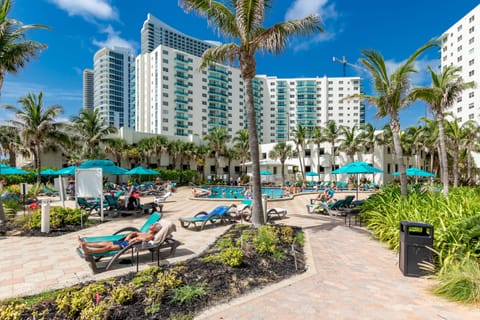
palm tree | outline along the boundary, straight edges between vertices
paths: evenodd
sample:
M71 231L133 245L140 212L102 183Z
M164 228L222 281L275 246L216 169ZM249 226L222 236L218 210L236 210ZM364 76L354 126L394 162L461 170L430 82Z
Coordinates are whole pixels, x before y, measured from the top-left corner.
M253 95L253 79L256 74L256 52L280 53L286 47L288 38L295 35L307 35L323 31L320 27L320 18L316 15L310 15L302 19L283 22L278 23L268 28L263 27L266 11L271 5L271 0L231 0L227 1L199 0L182 0L187 10L195 10L207 16L211 23L230 39L238 39L238 43L228 43L211 48L205 51L202 58L202 68L214 62L234 61L238 59L240 72L245 85L247 117L247 126L249 133L249 140L252 165L253 197L258 200L253 202L252 221L254 225L264 224L263 208L260 200L262 196L261 189L260 164L260 155Z
M478 125L478 123L472 120L466 121L463 126L464 130L465 138L463 142L464 148L467 152L467 181L472 184L472 160L473 154L472 154L474 150L478 149L478 144L477 139L480 134L480 128Z
M227 161L228 173L228 180L226 181L231 181L231 166L232 160L237 159L239 159L240 155L236 149L234 148L228 148L228 146L225 150L224 154L223 154Z
M206 145L197 145L194 151L193 157L197 166L197 171L199 166L203 167L202 168L202 181L205 181L205 167L207 164L207 158L208 156L211 152L210 148Z
M317 153L317 167L316 172L320 174L320 157L321 143L325 141L324 137L322 136L322 132L321 127L316 126L311 130L310 134L309 143L313 143L316 147Z
M278 142L269 153L269 158L276 160L278 158L281 163L282 184L282 188L285 181L285 163L287 159L293 157L294 154L292 146L288 144L285 142Z
M47 47L45 44L29 40L25 40L27 31L34 29L45 29L49 27L37 24L24 25L21 21L8 17L9 14L12 7L12 2L9 0L2 0L0 3L0 85L0 95L3 85L5 76L7 73L16 74L33 58L37 56L39 52Z
M409 92L410 82L409 76L416 71L414 64L417 57L427 49L437 45L436 42L431 41L419 48L404 62L399 65L396 70L389 74L383 56L379 53L373 50L363 50L362 53L364 57L359 60L369 71L373 81L373 88L377 95L369 95L361 94L352 96L364 98L370 103L375 105L377 109L376 117L380 118L390 116L389 124L392 132L396 158L397 163L400 174L401 192L404 197L408 196L406 169L404 163L402 146L400 140L400 128L399 111L409 105L413 100Z
M218 175L220 165L219 160L220 156L225 152L226 148L226 144L230 139L227 132L225 128L214 127L208 134L203 137L209 144L210 149L214 152L215 162L215 173Z
M233 136L234 147L240 156L241 168L241 176L242 176L247 173L246 172L245 168L246 168L245 164L246 160L250 158L249 149L249 145L248 130L244 129L242 129L237 131L234 137Z
M15 127L9 126L0 126L0 149L5 157L7 154L9 158L9 165L15 167L16 165L16 158L17 150L21 148L20 135L19 137L18 131Z
M326 127L322 127L322 133L325 138L325 141L330 143L331 147L331 171L335 170L335 158L336 146L336 142L341 133L341 129L337 125L335 121L334 120L330 120L326 123Z
M372 123L367 123L360 126L360 132L358 137L359 141L367 153L371 153L372 155L372 163L375 167L375 146L378 140L378 136L375 133L375 128Z
M469 127L475 126L475 123L470 123L472 120L466 122L460 125L459 119L455 117L453 120L445 121L445 131L446 139L447 143L450 147L453 160L452 170L453 174L453 186L456 187L458 186L459 178L459 159L460 153L463 148L465 138L469 136Z
M55 118L63 112L62 106L56 105L52 105L44 108L43 103L43 93L41 92L37 95L30 93L22 97L17 101L22 105L21 109L11 105L3 105L4 108L15 113L16 120L8 120L8 122L18 129L21 142L24 148L27 149L34 159L34 163L37 173L37 183L41 182L40 170L41 168L41 151L51 142L65 141L66 137L60 130L61 124L57 123Z
M117 165L120 166L122 165L121 161L125 156L125 151L129 148L128 144L125 139L119 138L115 138L117 139L110 139L106 141L105 142L105 152L108 153L112 154L112 155L115 160Z
M438 75L432 68L428 67L432 81L432 87L420 87L412 89L412 95L414 99L419 99L428 103L438 124L439 133L440 159L442 166L442 174L443 192L445 196L448 196L449 190L447 152L445 144L445 131L443 123L445 116L445 111L453 105L464 90L475 87L474 82L470 82L464 83L460 75L460 67L450 66L446 66Z
M352 162L354 161L354 157L357 152L362 150L362 146L359 137L356 133L357 128L355 126L349 127L342 126L340 128L342 133L339 139L340 144L339 149L345 152Z
M78 116L72 116L70 120L73 123L73 127L77 136L83 143L83 147L82 154L85 159L94 159L100 156L100 142L103 142L107 140L106 136L118 132L115 127L106 125L105 121L101 117L98 109L93 110L91 109L82 109Z
M301 172L302 174L302 179L305 180L305 171L304 154L308 136L308 131L307 127L301 126L303 125L298 124L297 127L292 130L293 138L293 140L296 146L296 150L299 158Z
M424 125L422 127L423 144L427 154L430 156L430 161L429 168L431 172L438 172L434 166L435 161L437 152L439 154L438 130L438 122L429 118L423 117L420 120L424 122ZM440 164L441 166L441 161Z

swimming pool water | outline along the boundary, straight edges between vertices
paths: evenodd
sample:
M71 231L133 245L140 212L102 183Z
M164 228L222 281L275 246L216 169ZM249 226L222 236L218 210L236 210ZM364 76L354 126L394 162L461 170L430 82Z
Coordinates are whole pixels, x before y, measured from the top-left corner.
M247 199L246 192L249 188L248 187L222 186L202 186L201 189L210 190L211 194L206 198L217 199ZM267 196L272 199L276 199L283 198L285 194L283 189L279 188L261 188L262 194Z

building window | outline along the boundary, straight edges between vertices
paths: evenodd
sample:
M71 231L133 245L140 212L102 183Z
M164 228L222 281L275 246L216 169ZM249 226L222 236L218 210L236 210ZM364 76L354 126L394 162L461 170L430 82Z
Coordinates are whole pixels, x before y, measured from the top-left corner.
M461 62L462 60L462 56L460 56L457 58L457 62Z
M469 71L469 76L473 76L474 74L474 70L470 70L472 71Z
M474 103L469 103L468 107L469 105L469 109L473 109L474 107Z
M474 114L470 114L469 117L470 120L473 120L474 118Z
M469 39L469 44L475 43L474 42L474 38L473 37Z
M471 59L469 62L469 66L472 66L474 63L474 59Z
M469 94L469 98L473 98L474 96L474 92L470 92Z

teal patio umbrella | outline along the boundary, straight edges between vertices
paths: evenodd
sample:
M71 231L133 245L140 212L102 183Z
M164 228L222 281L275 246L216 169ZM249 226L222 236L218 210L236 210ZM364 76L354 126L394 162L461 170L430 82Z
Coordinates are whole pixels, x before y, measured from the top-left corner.
M139 166L127 171L125 174L132 175L158 175L161 174L157 171L150 169L145 168L141 166Z
M356 174L357 176L356 200L359 200L358 196L359 190L359 175L362 174L367 174L372 173L370 174L379 173L383 173L383 170L374 167L366 163L366 162L357 161L348 164L337 169L331 172L334 174Z
M42 170L40 173L41 176L51 176L58 175L57 171L52 169L44 169L46 170Z
M28 174L30 173L26 171L18 168L9 166L2 164L0 164L0 175L21 175Z
M312 177L312 181L313 181L313 177L318 177L319 175L318 173L311 171L309 172L307 172L306 175L308 177Z
M116 165L113 161L109 160L89 160L81 164L78 168L80 169L97 168L101 168L103 173L115 175L122 175L126 174L127 170Z
M61 169L57 171L56 170L56 175L75 175L75 169L78 167L74 166L70 166Z
M261 170L260 173L260 175L272 175L273 173L268 170Z
M407 176L424 177L433 177L437 176L435 174L421 169L416 167L411 167L407 169L406 170L406 174ZM399 172L395 172L392 174L396 176L400 174Z

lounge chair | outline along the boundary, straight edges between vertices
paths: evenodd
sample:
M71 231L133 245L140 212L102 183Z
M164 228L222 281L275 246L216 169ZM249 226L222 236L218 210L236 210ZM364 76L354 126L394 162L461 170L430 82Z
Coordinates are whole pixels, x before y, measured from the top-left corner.
M319 202L315 204L306 205L308 213L327 213L331 216L338 215L344 215L345 212L342 212L342 209L348 208L348 204L350 204L346 201L352 196L348 196L344 199L338 200L332 203L328 204L325 202ZM352 199L348 201L351 203Z
M78 197L77 199L77 203L80 208L81 209L87 211L88 211L89 216L91 214L93 210L96 210L98 212L100 209L100 202L96 201L89 201L82 197ZM106 203L103 204L106 205Z
M282 218L286 216L287 214L287 209L283 208L272 208L268 210L267 211L267 221L273 218Z
M161 195L156 196L154 200L154 204L155 203L165 202L167 198L171 195L171 192L167 192Z
M140 251L149 250L152 255L152 262L155 251L157 254L157 265L159 265L160 258L159 260L160 249L166 248L170 249L169 256L174 255L177 247L182 244L171 236L172 232L176 231L176 227L172 222L164 220L157 221L161 215L154 213L141 228L140 232L147 232L149 227L154 223L159 223L163 226L157 233L152 241L132 243L120 250L94 254L85 254L81 247L77 248L77 251L80 256L90 263L90 266L95 274L101 270L96 264L104 257L111 257L108 263L102 270L109 270L112 266L119 258L121 256L131 250L132 262L134 253L136 253L137 272L138 270L138 256ZM115 234L110 236L90 237L83 238L82 240L86 242L114 241L124 238L127 234ZM119 232L132 231L136 228L128 228L121 229ZM147 225L146 231L143 231Z
M214 209L208 213L204 211L202 211L194 215L193 217L179 218L182 227L187 228L192 224L196 230L203 230L205 226L208 222L212 223L212 224L218 221L222 223L229 222L233 221L234 217L231 216L230 211L233 206L219 206Z
M231 214L234 216L244 220L249 220L251 216L251 212L253 203L253 199L243 199L239 205L233 204L229 207L234 208L233 212L231 209Z

